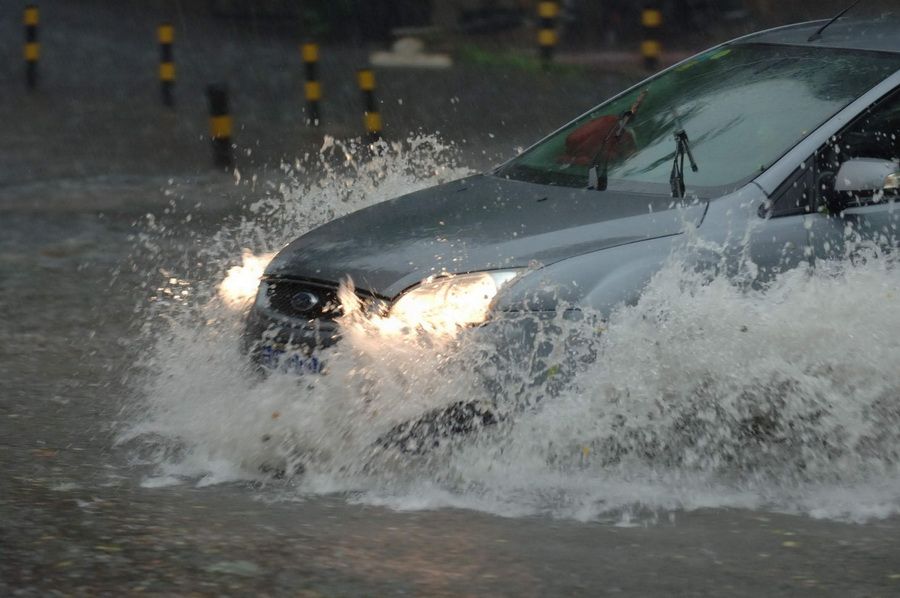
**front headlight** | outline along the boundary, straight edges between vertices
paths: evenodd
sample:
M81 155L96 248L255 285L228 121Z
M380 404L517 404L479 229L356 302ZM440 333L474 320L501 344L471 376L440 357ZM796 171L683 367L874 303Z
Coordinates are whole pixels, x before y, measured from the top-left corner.
M273 257L275 253L266 253L258 256L245 249L242 255L242 265L231 267L218 288L218 293L228 306L238 309L243 309L259 292L260 280L266 267Z
M407 326L416 328L421 327L432 332L445 333L455 333L458 328L482 323L487 319L492 302L502 286L518 275L518 271L491 271L447 276L429 279L402 295L392 306L389 314L390 318L398 320Z

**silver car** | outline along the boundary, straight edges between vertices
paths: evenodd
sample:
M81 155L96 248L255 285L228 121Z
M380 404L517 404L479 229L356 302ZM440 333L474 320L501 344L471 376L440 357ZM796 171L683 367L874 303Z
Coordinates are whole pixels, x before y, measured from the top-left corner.
M900 183L900 19L885 17L875 20L843 20L792 25L739 38L696 55L640 83L587 112L495 170L387 201L328 223L292 241L268 265L247 324L247 347L260 362L274 364L292 349L306 370L318 370L317 349L339 341L339 282L350 279L364 308L426 331L447 334L499 320L499 313L555 314L560 309L604 314L618 304L632 303L689 231L724 250L696 260L698 268L727 269L746 259L755 264L759 281L802 263L845 256L849 243L871 243L885 249L896 246L899 214L895 205Z

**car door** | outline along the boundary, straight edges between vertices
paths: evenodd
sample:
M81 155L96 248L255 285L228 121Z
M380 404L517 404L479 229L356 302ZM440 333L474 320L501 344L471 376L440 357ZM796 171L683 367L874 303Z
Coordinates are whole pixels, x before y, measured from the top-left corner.
M842 192L837 190L843 178L841 167L854 160L889 161L895 163L894 171L900 171L900 88L896 88L885 98L867 109L836 135L831 136L816 152L812 160L814 175L812 201L813 215L807 223L810 250L814 259L845 259L858 260L892 251L900 245L900 194L889 192Z

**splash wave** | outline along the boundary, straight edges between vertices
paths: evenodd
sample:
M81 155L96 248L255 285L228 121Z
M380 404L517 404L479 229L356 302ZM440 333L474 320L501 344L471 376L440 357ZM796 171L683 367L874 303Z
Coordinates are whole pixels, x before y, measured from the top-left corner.
M157 467L149 486L178 481L205 484L231 480L269 480L274 470L289 478L271 493L348 492L352 500L412 509L454 506L513 516L536 513L583 519L715 506L764 508L859 521L900 512L900 320L894 312L900 292L900 271L891 257L862 264L830 263L791 271L761 288L696 275L686 255L675 255L649 285L639 302L612 312L602 327L561 317L529 322L509 316L450 340L395 334L387 344L377 327L356 313L343 319L344 340L322 355L328 372L322 376L255 375L238 349L243 313L217 291L243 249L247 260L276 250L298 234L341 214L467 173L437 139L423 137L357 161L358 149L328 143L309 165L292 168L279 192L254 204L244 219L215 233L197 250L207 269L190 277L161 266L161 290L140 314L149 351L131 374L136 406L120 439ZM393 450L382 441L395 426L435 409L474 401L498 413L497 422L455 441L447 439L424 451ZM510 348L505 330L530 325L536 342ZM163 235L150 225L140 239L150 247Z

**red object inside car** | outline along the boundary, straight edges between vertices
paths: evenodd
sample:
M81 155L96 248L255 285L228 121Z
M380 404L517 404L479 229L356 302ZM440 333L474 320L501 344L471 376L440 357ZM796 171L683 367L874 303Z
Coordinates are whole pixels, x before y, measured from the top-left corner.
M558 158L559 162L588 166L595 157L599 160L613 161L625 158L636 150L636 145L633 135L626 128L618 138L614 132L620 118L610 115L606 115L597 118L579 127L567 136L565 142L565 153ZM606 145L602 153L597 155L607 138Z

